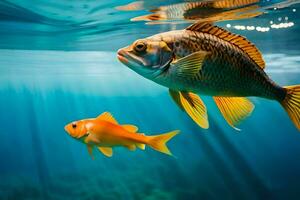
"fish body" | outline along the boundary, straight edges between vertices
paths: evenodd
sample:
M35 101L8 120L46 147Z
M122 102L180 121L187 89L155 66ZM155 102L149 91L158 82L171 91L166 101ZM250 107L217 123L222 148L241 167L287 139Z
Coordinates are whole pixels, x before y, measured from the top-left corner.
M87 136L85 140L86 143L89 144L93 145L94 144L98 146L107 147L123 146L128 147L132 145L141 144L139 143L146 144L148 143L146 136L133 132L131 132L123 127L119 125L103 120L94 120L92 121L87 123L88 128L88 132L92 135Z
M76 122L73 122L65 126L65 130L74 138L75 138L87 145L89 153L93 158L92 151L93 147L97 147L104 155L108 156L112 156L112 148L115 147L120 146L128 148L130 150L135 150L137 147L144 150L146 145L148 145L154 149L161 152L166 154L171 155L171 153L165 144L169 140L177 134L178 134L178 131L174 131L169 133L164 134L155 136L146 136L143 134L137 133L137 127L132 125L122 125L118 124L111 114L106 112L96 118L92 119L81 120Z
M204 128L208 128L206 107L199 97L194 94L200 94L213 96L218 107L228 123L233 127L250 114L254 108L253 104L244 97L253 96L275 100L281 103L286 110L291 108L296 110L293 112L288 111L289 115L298 128L300 127L300 107L299 86L289 87L281 87L274 83L264 71L265 63L259 51L256 46L243 37L229 32L210 23L206 23L198 22L183 30L172 31L159 34L143 39L139 39L131 45L118 51L118 57L120 61L141 75L159 84L169 88L171 96L178 106L187 112L197 124ZM293 98L292 102L287 102L287 98Z
M186 30L181 30L177 31L173 31L153 36L148 38L150 40L163 40L169 45L173 47L173 52L176 60L182 58L199 51L208 52L202 65L201 70L199 70L195 76L177 76L181 66L169 66L169 68L164 70L154 78L150 75L148 78L171 89L179 91L190 91L195 93L213 96L257 96L271 99L284 98L285 92L283 88L277 86L267 75L262 68L257 65L245 52L226 41L223 41L213 35Z

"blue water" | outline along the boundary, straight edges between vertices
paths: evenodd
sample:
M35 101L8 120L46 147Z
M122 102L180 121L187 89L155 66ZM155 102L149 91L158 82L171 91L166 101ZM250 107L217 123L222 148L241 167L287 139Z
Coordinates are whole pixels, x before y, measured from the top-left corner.
M134 17L149 14L149 8L176 3L180 1L154 2L136 11L118 10L114 7L125 5L132 1L32 1L0 1L0 195L0 199L152 199L165 200L182 199L300 199L300 135L284 111L277 102L251 97L256 107L252 115L239 126L242 130L240 133L228 126L210 97L202 97L208 109L210 128L206 130L200 128L170 100L167 89L143 78L120 63L116 57L116 50L132 42L136 39L165 31L183 28L190 23L170 23L155 25L129 21ZM274 81L281 85L300 84L300 13L300 6L297 1L261 1L259 4L264 14L250 19L217 22L217 24L229 30L246 36L260 48L267 64L266 71ZM86 146L70 137L63 128L68 122L80 119L95 117L106 111L111 112L120 123L137 125L140 131L150 135L179 129L182 133L169 142L169 146L175 157L166 156L147 147L145 151L137 150L133 152L123 148L115 148L113 158L108 158L95 151L96 160L92 160L87 151ZM293 26L282 28L272 28L265 32L254 30L238 30L237 26L252 26L271 27L271 21L276 24L293 22Z

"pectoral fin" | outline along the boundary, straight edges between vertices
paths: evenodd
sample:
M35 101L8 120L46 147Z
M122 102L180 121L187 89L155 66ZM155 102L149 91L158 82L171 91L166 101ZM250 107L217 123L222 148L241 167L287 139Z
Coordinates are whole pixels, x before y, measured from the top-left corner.
M94 157L92 152L93 150L93 146L91 145L87 145L88 152L92 159L94 160Z
M237 125L248 116L250 115L254 108L254 106L247 98L241 97L213 97L215 102L226 121L227 121L229 125L238 130L241 130L237 128L235 126Z
M198 51L187 56L179 59L172 63L171 62L171 67L175 67L176 71L176 75L180 76L189 77L193 77L197 75L201 69L204 61L209 52L203 51Z
M84 140L85 143L90 143L99 144L100 142L100 141L94 134L90 133L88 133L88 135Z
M207 114L207 111L205 105L198 95L192 93L184 92L179 92L171 90L169 90L171 95L173 99L180 108L186 111L187 114L201 127L205 129L207 129L209 126Z
M108 157L112 157L113 153L112 148L110 147L98 147L99 151L104 154L104 155Z
M134 132L133 133L137 132L138 129L139 128L133 125L126 124L121 126L123 127L123 128L130 132Z

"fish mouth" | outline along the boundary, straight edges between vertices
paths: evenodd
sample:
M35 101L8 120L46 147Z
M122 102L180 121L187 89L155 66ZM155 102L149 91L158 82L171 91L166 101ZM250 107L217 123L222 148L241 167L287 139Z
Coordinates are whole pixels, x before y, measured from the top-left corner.
M64 125L64 130L68 133L69 133L68 129L68 125L66 125L65 127Z
M123 50L118 50L117 55L117 57L122 63L127 64L128 63L128 59L126 58L124 52L123 54Z
M117 53L117 57L120 61L121 62L126 65L129 66L137 66L135 67L141 66L145 66L145 63L139 59L134 55L130 53L123 49L119 49Z

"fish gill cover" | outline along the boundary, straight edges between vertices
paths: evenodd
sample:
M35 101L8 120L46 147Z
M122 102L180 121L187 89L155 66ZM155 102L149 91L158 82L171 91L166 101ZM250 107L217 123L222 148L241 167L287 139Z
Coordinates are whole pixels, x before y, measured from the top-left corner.
M237 132L227 125L217 108L209 97L202 98L209 110L210 129L206 130L201 129L183 112L179 110L169 97L166 89L134 73L117 61L116 54L117 49L128 45L137 39L172 30L180 30L197 21L209 20L230 31L245 36L261 50L266 64L266 72L275 81L281 85L298 84L300 68L299 17L300 6L298 1L235 1L243 3L236 6L219 1L198 1L192 5L185 1L58 1L2 0L0 4L0 148L0 199L261 199L299 199L300 135L284 111L277 103L257 98L250 98L256 107L252 115L238 127L243 131ZM68 123L75 120L95 117L106 111L110 111L121 124L136 124L140 130L148 134L156 134L180 128L181 133L170 142L169 146L176 158L165 156L148 148L144 151L138 150L133 152L117 147L112 158L106 158L100 154L95 154L95 161L90 158L85 146L71 138L62 128Z

